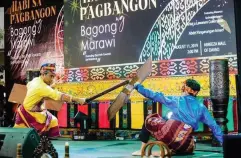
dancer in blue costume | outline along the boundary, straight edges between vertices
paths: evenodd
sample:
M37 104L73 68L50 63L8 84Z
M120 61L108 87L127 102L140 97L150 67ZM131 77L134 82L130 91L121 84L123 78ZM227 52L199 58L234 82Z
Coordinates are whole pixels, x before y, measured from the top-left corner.
M220 127L219 127L214 119L210 114L206 106L199 102L196 97L201 88L199 83L195 80L191 79L187 79L183 84L182 89L183 95L181 96L166 97L163 93L159 92L154 92L148 89L144 88L144 86L138 83L135 84L135 89L141 94L145 97L160 103L164 105L170 109L172 113L170 119L166 120L162 118L159 114L152 114L147 117L141 131L140 138L142 142L141 149L133 153L132 155L141 155L141 151L144 146L148 141L151 134L156 140L162 141L167 144L170 149L175 153L192 153L194 149L194 140L192 136L191 137L191 132L198 129L198 123L201 122L209 126L217 140L222 144L223 142L222 138L223 134Z

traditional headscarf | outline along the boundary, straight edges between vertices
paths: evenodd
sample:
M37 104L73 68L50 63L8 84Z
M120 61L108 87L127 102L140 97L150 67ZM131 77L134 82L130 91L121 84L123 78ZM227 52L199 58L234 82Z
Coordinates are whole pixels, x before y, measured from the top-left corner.
M47 74L49 72L53 73L54 74L55 74L56 68L56 67L55 63L46 63L42 65L40 69L40 73L43 74Z
M192 89L192 90L196 91L200 91L201 87L200 85L196 80L192 79L187 79L186 81L186 85Z
M201 88L200 84L195 80L193 79L188 79L185 81L186 89L185 87L186 92L192 95L196 95L193 93L199 92Z

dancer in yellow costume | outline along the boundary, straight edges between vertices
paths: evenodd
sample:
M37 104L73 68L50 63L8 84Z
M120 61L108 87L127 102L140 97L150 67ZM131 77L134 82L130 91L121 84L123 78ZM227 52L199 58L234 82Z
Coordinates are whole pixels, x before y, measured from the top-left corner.
M55 76L55 64L48 63L41 66L40 71L41 76L35 78L27 84L27 93L22 106L20 105L17 111L14 128L33 128L41 135L46 135L49 137L55 137L60 136L60 133L57 118L47 111L43 103L45 98L49 98L58 101L72 102L76 102L84 105L85 99L83 98L77 98L67 94L62 93L56 90L52 89L51 85Z

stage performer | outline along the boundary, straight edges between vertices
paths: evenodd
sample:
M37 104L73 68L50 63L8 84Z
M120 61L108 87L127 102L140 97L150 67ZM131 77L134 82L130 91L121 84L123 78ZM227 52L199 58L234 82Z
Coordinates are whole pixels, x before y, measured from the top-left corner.
M50 113L45 107L43 103L46 98L49 98L57 101L70 102L75 102L80 104L84 104L85 100L84 98L79 98L66 94L62 93L57 90L55 90L50 86L53 84L53 80L55 76L55 64L50 63L46 63L41 66L40 71L40 76L35 78L27 84L27 93L25 98L23 104L18 107L16 115L14 128L33 128L41 135L46 135L49 137L55 137L60 136L60 133L57 118Z
M141 84L137 83L134 85L136 90L145 97L160 103L164 105L170 109L172 113L171 118L167 119L162 118L159 114L151 114L146 118L140 134L140 139L142 142L141 149L133 153L132 155L141 155L141 151L142 149L148 141L151 134L156 140L164 142L171 149L173 153L192 153L194 150L195 144L193 137L191 136L191 132L198 129L198 123L201 122L208 125L221 145L223 141L222 138L223 134L220 127L219 127L214 119L210 114L208 110L205 105L201 104L196 98L197 95L201 88L199 83L195 80L191 79L187 79L183 84L182 89L183 95L181 96L165 97L163 93L159 92L154 92L150 90L145 88Z

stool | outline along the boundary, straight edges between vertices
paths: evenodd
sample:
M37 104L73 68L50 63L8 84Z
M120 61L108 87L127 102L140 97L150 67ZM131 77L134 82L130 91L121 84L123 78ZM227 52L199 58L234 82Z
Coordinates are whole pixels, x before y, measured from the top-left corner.
M148 155L147 155L148 157L152 155L152 148L156 145L158 145L160 149L160 158L165 158L163 157L171 158L171 152L167 145L164 143L160 141L152 141L154 142L150 142L146 144L143 148L141 152L141 157L144 157L146 153L146 149L148 148Z

